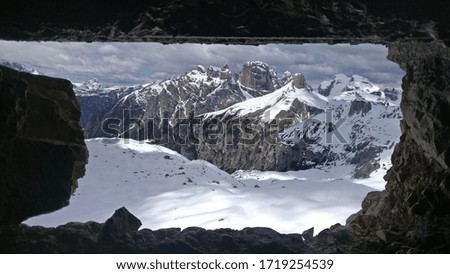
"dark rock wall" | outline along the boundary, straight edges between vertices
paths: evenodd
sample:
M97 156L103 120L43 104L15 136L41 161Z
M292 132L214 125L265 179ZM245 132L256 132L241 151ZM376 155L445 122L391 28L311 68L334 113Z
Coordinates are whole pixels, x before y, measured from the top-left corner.
M403 98L401 106L404 117L401 125L402 129L401 143L396 147L392 158L393 166L385 177L387 181L386 196L382 201L379 212L379 226L386 228L389 224L399 230L407 243L424 250L450 251L450 108L450 51L446 48L439 44L408 43L410 44L394 44L389 47L389 58L399 64L407 73L403 80Z
M110 0L107 4L99 0L70 0L62 2L47 0L35 1L18 0L6 2L0 10L0 39L75 41L155 41L173 43L177 42L234 43L248 43L253 44L273 42L295 43L304 42L389 42L401 40L433 40L432 36L449 37L449 5L447 1L433 0L398 1L384 0L373 1L367 0L284 0L250 0L246 1L232 0L195 0L191 1L169 0Z
M84 167L87 161L87 151L79 124L80 112L70 81L22 73L0 66L0 213L0 224L18 223L29 217L58 209L68 204L71 195L77 187L77 179L84 175Z

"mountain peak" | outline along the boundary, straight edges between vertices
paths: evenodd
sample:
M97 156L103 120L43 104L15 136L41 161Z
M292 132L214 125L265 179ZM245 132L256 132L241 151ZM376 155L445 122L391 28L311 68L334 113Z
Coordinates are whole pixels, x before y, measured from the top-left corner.
M264 63L260 61L250 61L245 63L239 75L239 80L242 86L248 88L250 93L254 91L259 91L270 92L274 91L274 86L272 80L272 74L268 65L268 64Z
M265 70L267 69L267 70L269 69L269 65L267 63L260 61L247 61L244 65L244 66L255 67L259 67Z
M206 72L206 70L204 66L200 65L197 66L197 71L204 73Z
M356 97L363 97L369 101L390 99L392 101L396 101L398 98L398 92L386 89L382 89L379 85L375 84L366 78L362 76L355 74L350 77L344 74L336 74L333 80L329 81L325 81L321 82L318 88L318 92L323 96L339 100L352 100Z
M304 75L301 73L296 73L293 78L292 85L294 87L298 89L301 89L306 87L306 81Z
M88 92L101 90L106 87L98 81L99 80L95 78L81 83L74 83L74 85L77 89L79 91L88 91Z

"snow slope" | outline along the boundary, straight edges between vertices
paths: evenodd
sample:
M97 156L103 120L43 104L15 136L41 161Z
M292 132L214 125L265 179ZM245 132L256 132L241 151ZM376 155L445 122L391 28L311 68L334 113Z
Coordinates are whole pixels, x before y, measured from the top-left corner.
M249 99L239 103L237 103L225 109L213 112L207 113L203 117L209 118L221 115L231 116L236 115L241 117L253 113L260 113L259 118L265 122L269 122L277 117L278 114L283 111L289 111L296 100L314 108L321 109L326 108L327 100L325 97L306 88L299 89L292 86L292 81L290 81L281 88L274 91L274 92L258 97Z
M90 156L86 176L79 181L79 186L67 207L52 213L31 218L25 222L30 225L56 226L73 221L85 222L91 220L103 222L112 215L115 209L125 206L142 221L144 227L152 229L172 227L181 227L198 226L210 229L226 227L240 229L245 227L266 226L284 233L298 233L313 226L319 231L337 222L344 223L347 217L360 209L360 204L364 196L373 189L353 180L347 175L349 171L344 168L338 169L279 172L239 171L231 175L204 161L199 160L191 161L173 151L163 147L125 139L93 139L87 140Z

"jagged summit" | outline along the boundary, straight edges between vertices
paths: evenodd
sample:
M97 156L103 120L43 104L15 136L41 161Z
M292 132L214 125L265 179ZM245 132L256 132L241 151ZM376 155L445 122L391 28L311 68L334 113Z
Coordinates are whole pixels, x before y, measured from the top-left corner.
M274 91L273 76L270 69L268 64L258 61L252 61L244 64L243 68L239 74L239 81L242 86L254 97L266 93Z

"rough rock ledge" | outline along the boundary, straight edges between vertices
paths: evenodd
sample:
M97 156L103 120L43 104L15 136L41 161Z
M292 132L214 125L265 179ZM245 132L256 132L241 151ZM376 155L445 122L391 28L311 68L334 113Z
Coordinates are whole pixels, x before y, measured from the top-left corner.
M0 248L0 253L138 253L168 253L172 254L225 253L315 253L304 243L301 234L280 234L270 228L246 228L240 231L229 229L206 230L198 227L190 227L183 230L176 228L154 230L146 229L138 230L141 222L125 208L120 208L103 224L94 222L80 223L70 223L54 228L46 228L38 226L16 225L0 226L0 237L2 241Z

